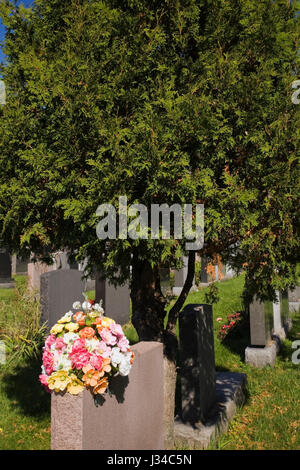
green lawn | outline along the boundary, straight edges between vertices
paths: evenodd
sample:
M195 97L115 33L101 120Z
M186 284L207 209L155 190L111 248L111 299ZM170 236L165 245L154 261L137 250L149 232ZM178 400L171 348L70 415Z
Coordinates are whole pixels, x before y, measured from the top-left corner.
M241 296L244 280L243 275L231 280L219 283L220 299L214 307L214 320L216 367L219 370L227 370L247 373L249 387L247 401L244 407L240 409L230 425L229 431L217 442L216 449L300 449L300 428L299 409L300 387L300 365L293 365L291 361L292 350L291 340L300 338L300 316L295 316L294 326L290 335L292 339L285 341L275 368L256 369L244 364L244 349L250 342L244 329L240 335L236 335L227 345L222 344L216 335L221 325L215 319L221 316L225 322L227 314L242 311ZM12 366L5 371L0 371L0 449L50 449L50 397L39 384L38 379L40 368L40 360L27 360ZM4 335L6 327L10 334L13 328L25 328L23 317L31 312L36 312L36 304L27 299L26 309L20 306L20 295L15 291L0 290L0 337ZM188 296L187 303L203 303L205 290L203 289ZM125 327L126 334L134 343L138 338L133 326L129 324ZM23 278L17 279L18 286L24 282ZM16 339L17 348L19 343Z

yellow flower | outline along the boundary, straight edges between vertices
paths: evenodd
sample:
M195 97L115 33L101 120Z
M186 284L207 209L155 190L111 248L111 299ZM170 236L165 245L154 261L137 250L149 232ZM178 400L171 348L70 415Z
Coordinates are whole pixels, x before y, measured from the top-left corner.
M60 324L56 323L58 324L56 324L51 328L50 333L55 335L62 332L64 328L64 325Z
M68 374L65 370L60 370L56 372L53 372L49 378L48 379L48 386L50 390L54 390L56 392L64 391L70 382L71 380Z
M67 387L67 391L73 395L77 395L85 389L83 388L85 388L83 384L75 375L76 374L71 374L70 379L71 380Z
M115 323L116 322L112 319L108 317L102 317L101 320L101 325L104 327L109 327L110 325Z
M70 315L66 315L64 316L57 321L58 324L61 324L70 322L71 318L71 316Z
M70 322L66 324L65 323L64 328L67 330L71 332L74 332L78 330L79 329L79 325L76 323Z

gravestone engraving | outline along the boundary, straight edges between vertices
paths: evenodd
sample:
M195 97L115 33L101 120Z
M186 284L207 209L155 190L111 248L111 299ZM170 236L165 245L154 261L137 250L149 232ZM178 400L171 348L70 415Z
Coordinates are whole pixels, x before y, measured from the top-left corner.
M130 316L130 291L128 281L125 285L116 287L107 280L102 278L100 274L97 274L95 281L95 298L96 302L103 301L103 306L106 316L113 318L119 324L123 325L129 322Z
M11 257L8 251L5 247L0 247L0 283L2 288L6 288L13 287L14 285L12 278L12 272Z
M215 402L216 398L216 380L212 307L211 305L193 304L187 304L180 313L179 318L180 345L181 381L181 417L182 421L192 424L204 421Z
M42 274L40 278L40 290L41 312L41 322L43 323L47 321L49 329L68 311L72 310L72 306L75 301L83 302L84 283L81 278L82 274L79 270L61 269Z

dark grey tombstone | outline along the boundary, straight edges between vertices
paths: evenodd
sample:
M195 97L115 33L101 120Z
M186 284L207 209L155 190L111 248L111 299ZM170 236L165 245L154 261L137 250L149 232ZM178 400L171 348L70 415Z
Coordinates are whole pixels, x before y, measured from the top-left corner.
M114 319L119 324L123 325L129 322L130 316L130 291L128 282L125 285L116 287L107 280L100 277L100 275L96 275L95 284L95 298L96 302L103 301L103 306L106 316Z
M271 301L260 302L256 297L251 304L249 308L250 312L250 330L251 346L260 346L265 347L271 340L272 333L273 327L273 302Z
M61 269L42 274L40 278L40 290L41 312L41 323L48 322L48 327L50 328L66 313L72 309L72 306L75 301L83 302L84 282L81 278L82 274L79 270Z
M8 287L13 286L12 274L12 270L11 257L8 251L5 247L0 247L0 284L4 287Z
M208 275L206 270L207 264L207 259L206 257L202 257L201 260L201 265L200 278L200 282L203 283L208 283Z
M216 381L215 362L212 305L190 304L184 307L179 316L180 349L181 375L181 421L193 424L204 421L216 400Z
M170 275L170 268L168 267L163 267L159 269L160 278L160 282L161 290L164 296L169 294L171 292Z

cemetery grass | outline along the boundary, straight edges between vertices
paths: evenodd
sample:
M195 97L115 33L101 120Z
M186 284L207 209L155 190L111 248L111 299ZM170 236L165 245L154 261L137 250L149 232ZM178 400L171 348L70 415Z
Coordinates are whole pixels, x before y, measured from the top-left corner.
M291 347L292 340L300 338L300 314L294 316L294 325L290 335L290 339L285 341L274 369L268 368L260 370L244 364L244 351L249 342L247 327L243 327L225 344L221 343L217 336L218 331L222 324L215 320L220 316L225 323L227 315L242 310L241 294L243 289L244 279L243 275L236 278L219 283L220 299L214 307L214 321L216 368L220 371L246 372L248 380L247 398L244 407L239 409L228 430L211 448L229 450L283 449L300 449L299 431L300 425L298 406L300 391L300 367L292 364L291 357L293 351ZM37 450L50 449L50 397L39 384L38 377L40 371L41 357L30 358L18 357L17 362L4 370L0 367L0 449L23 450ZM0 321L0 335L19 329L24 332L24 320L20 322L22 309L15 306L19 301L17 290L12 289L8 292L0 289L0 314L5 305L6 321ZM204 303L205 288L188 295L187 303ZM130 322L123 328L133 344L138 341L138 335ZM26 279L19 276L16 279L17 287L24 285ZM89 298L93 298L93 292L89 292ZM34 308L31 315L35 316Z
M0 289L0 340L5 340L8 346L7 358L9 362L4 367L0 365L0 450L41 450L50 449L50 397L41 386L38 380L41 366L41 342L43 338L43 332L39 327L39 303L34 299L23 297L26 291L26 276L15 276L17 289ZM38 352L34 351L36 346Z

